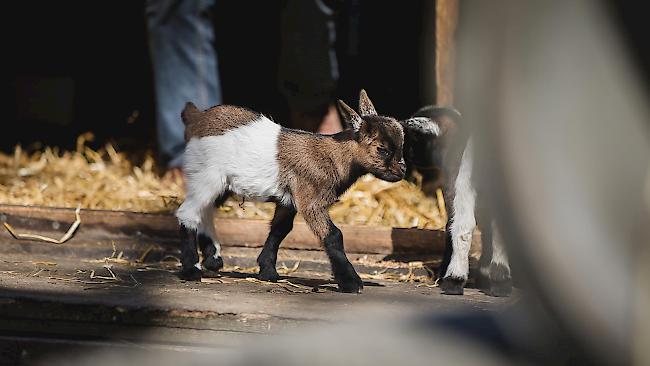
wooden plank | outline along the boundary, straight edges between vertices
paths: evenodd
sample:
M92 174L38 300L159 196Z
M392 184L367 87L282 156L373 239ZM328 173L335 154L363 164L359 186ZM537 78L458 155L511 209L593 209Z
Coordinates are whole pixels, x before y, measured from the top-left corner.
M400 253L441 254L444 249L444 232L431 230L395 228L380 226L363 226L339 224L343 233L346 251L350 253L375 254L396 254ZM175 217L171 214L158 214L117 211L82 209L81 214L81 225L76 236L86 238L109 238L118 235L131 237L154 238L169 240L178 240L178 225ZM41 233L63 233L74 220L74 209L30 206L0 205L0 221L8 222L20 232ZM215 224L217 235L221 243L226 246L262 247L268 233L268 222L259 220L216 218ZM303 221L296 220L292 231L282 244L283 249L321 250L321 245Z

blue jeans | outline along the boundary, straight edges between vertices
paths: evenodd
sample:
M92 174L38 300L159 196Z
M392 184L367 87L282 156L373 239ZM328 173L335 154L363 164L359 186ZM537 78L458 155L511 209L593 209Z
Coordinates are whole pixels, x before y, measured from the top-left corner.
M214 32L211 13L215 0L147 0L145 12L149 37L149 44L152 62L156 103L157 138L162 161L169 168L182 167L182 156L185 144L184 137L184 126L180 118L180 114L186 102L191 101L203 109L222 103L222 99L217 66L217 55L214 46Z

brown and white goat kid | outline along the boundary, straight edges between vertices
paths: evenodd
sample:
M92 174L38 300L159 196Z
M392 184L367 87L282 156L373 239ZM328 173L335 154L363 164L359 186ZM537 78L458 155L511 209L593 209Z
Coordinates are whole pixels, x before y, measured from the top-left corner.
M434 153L433 164L439 167L442 172L443 189L449 218L446 229L446 246L444 258L438 275L442 277L441 288L445 294L462 295L469 272L469 255L474 227L478 225L481 229L483 245L480 263L480 275L487 280L485 293L495 296L508 296L512 290L512 283L509 262L494 216L486 203L486 187L479 179L490 172L483 172L474 163L476 158L471 137L461 130L456 123L460 118L460 113L445 113L437 107L428 106L421 109L412 116L411 121L420 118L429 119L439 125L440 132L431 136Z
M334 277L340 289L346 292L360 292L364 284L345 255L342 233L333 223L327 209L363 174L370 173L383 180L394 182L403 179L405 171L403 155L404 130L401 124L392 117L378 116L366 93L362 90L359 103L360 115L340 100L339 105L341 115L350 128L334 135L324 135L283 128L263 115L240 107L220 105L202 112L189 102L182 113L187 144L184 156L184 172L186 176L187 191L186 198L176 213L180 226L182 251L181 255L182 267L180 278L198 281L202 275L197 246L203 251L203 269L219 270L223 264L213 226L214 203L220 204L230 193L253 199L258 199L277 202L269 234L257 261L260 267L259 279L275 281L279 278L276 268L277 253L281 242L292 229L294 217L299 211L315 235L322 241L331 264ZM410 128L418 128L417 122L410 122Z

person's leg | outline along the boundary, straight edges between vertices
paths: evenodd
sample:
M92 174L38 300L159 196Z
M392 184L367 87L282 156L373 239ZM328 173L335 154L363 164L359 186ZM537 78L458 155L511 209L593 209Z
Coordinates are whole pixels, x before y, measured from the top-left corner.
M217 56L214 47L214 33L211 12L215 0L147 0L146 14L153 71L156 102L157 137L161 156L167 168L180 168L182 164L182 156L185 144L184 137L184 126L180 118L180 114L186 102L191 101L203 109L222 103L221 93L217 67Z

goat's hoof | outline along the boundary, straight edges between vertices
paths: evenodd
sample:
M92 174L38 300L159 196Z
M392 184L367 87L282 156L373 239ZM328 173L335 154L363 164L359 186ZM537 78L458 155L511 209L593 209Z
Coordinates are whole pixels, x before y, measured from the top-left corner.
M443 294L450 295L464 295L464 288L466 280L462 278L456 277L445 277L440 285L441 291L442 289Z
M509 268L501 264L491 263L489 270L489 288L486 292L487 295L498 297L506 297L512 294L512 281L510 272Z
M204 268L208 270L217 272L223 268L224 264L223 260L221 256L215 258L214 256L210 256L210 257L205 258L202 264Z
M258 277L259 279L263 281L276 282L280 279L280 277L275 268L268 267L268 268L264 267L260 267L260 271Z
M347 275L345 279L337 279L337 283L339 288L341 292L350 293L361 293L363 289L363 282L356 272L352 272L354 273Z
M202 273L201 270L193 266L189 268L184 268L180 271L179 275L180 279L187 281L200 281L202 277Z

